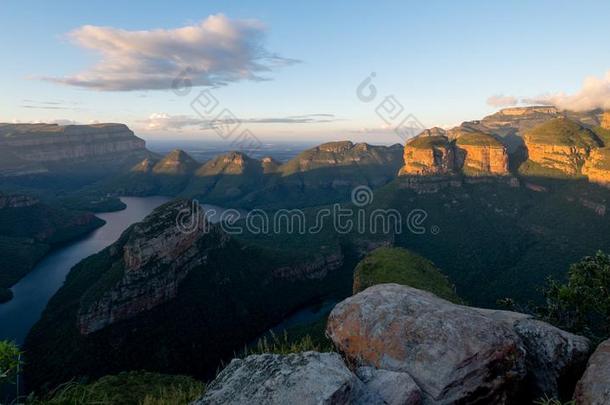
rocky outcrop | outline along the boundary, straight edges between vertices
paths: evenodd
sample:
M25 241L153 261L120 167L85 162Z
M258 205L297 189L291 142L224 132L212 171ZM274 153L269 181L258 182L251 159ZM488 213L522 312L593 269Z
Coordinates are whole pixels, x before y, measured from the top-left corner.
M456 138L457 160L459 166L465 174L470 175L484 176L493 175L509 175L508 166L509 160L506 147L492 136L481 132L463 132Z
M358 379L344 364L339 355L332 353L305 352L294 354L284 355L266 354L249 356L244 359L234 359L216 378L206 389L205 395L199 400L195 401L193 405L222 404L228 405L255 404L282 405L289 404L317 405L322 404L384 404L381 398L368 390L363 382Z
M587 366L585 373L578 383L575 390L574 399L577 405L605 405L610 404L610 340L606 340L599 345L589 360Z
M557 118L540 125L525 133L524 138L529 160L545 168L555 170L571 176L580 174L582 167L589 155L590 151L603 145L593 131L574 121L564 118Z
M424 403L519 403L525 394L531 401L540 393L555 396L561 385L569 386L568 376L573 378L572 372L583 366L588 350L588 341L584 338L564 332L522 314L504 311L480 310L450 303L426 292L395 284L382 284L370 288L338 304L330 314L326 332L349 364L405 373L410 375L422 391Z
M108 272L113 274L113 284L105 285L101 295L94 293L97 289L93 285L90 294L82 300L78 316L78 326L81 333L85 335L96 331L116 322L131 318L172 299L177 295L178 287L190 270L206 261L208 249L222 246L229 238L214 224L192 222L196 226L186 232L184 226L178 226L183 215L192 215L190 202L182 200L166 205L162 210L157 210L143 221L130 228L110 249L114 260ZM197 217L185 221L205 221L205 218Z
M430 175L447 174L453 172L454 168L454 147L444 135L421 135L407 142L404 148L404 165L398 175Z
M603 148L592 150L587 160L582 168L582 173L588 177L589 181L608 187L610 187L610 147Z
M337 269L343 265L344 257L342 252L338 251L324 256L318 256L310 261L277 268L272 270L273 277L292 281L301 280L323 279L330 272Z

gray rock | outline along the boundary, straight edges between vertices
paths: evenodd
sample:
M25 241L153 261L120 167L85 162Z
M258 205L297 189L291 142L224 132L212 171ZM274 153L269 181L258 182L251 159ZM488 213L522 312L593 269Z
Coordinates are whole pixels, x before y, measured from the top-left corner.
M519 336L508 326L494 320L471 308L454 304L439 298L430 293L397 284L381 284L370 288L338 304L330 314L327 329L328 335L350 364L408 373L422 390L424 403L505 403L525 376L525 356Z
M590 350L590 341L584 337L569 333L543 322L532 319L524 319L516 322L514 329L521 338L526 348L526 365L528 372L526 379L527 391L536 397L541 397L545 396L558 398L570 395L578 376L584 370Z
M369 390L379 395L387 405L417 405L421 403L422 399L421 391L413 379L407 373L376 369L371 367L360 367L356 370L356 374Z
M203 397L193 403L198 405L209 404L267 404L272 405L297 404L301 405L316 404L384 404L381 399L369 391L361 381L347 368L338 354L329 353L305 352L286 355L266 354L249 356L244 359L234 359L216 378L208 387Z
M610 338L599 345L589 360L586 370L576 387L574 398L578 405L606 405L610 404Z

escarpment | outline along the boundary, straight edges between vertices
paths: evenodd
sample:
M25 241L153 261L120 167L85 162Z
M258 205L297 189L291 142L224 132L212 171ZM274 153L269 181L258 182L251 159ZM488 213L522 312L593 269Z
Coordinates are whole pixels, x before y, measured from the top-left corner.
M124 124L110 124L76 125L38 124L0 124L0 155L11 155L11 165L5 161L0 167L0 173L4 175L12 175L27 174L33 171L42 172L54 169L57 164L64 162L72 164L80 162L89 163L93 161L108 160L119 162L127 157L142 157L146 154L145 141L139 138Z
M478 131L453 131L452 135L457 137L454 141L443 135L427 135L426 132L410 141L404 147L404 160L405 164L398 175L441 175L462 173L474 176L492 176L508 174L508 156L506 147L492 136ZM437 128L433 133L439 134L441 130Z
M187 218L194 227L185 230L179 221L184 215L196 215L188 201L179 201L165 206L163 210L156 211L144 221L133 226L109 249L112 263L105 277L91 287L83 297L78 316L78 326L81 334L89 334L116 322L134 317L176 297L180 283L194 267L205 263L208 249L221 247L229 239L217 226L207 223L204 217Z

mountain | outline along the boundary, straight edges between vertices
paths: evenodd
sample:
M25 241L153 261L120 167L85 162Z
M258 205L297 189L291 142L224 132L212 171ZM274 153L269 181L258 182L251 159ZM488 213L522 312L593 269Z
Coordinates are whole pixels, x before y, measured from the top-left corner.
M207 203L228 207L259 208L280 208L313 206L350 198L351 189L357 185L365 184L375 188L387 183L395 177L402 163L403 146L397 145L387 147L343 141L327 143L304 151L294 158L282 164L269 157L254 159L241 152L231 152L216 157L195 168L192 159L185 152L173 151L174 156L166 156L164 160L184 160L181 171L169 173L166 169L173 166L147 159L139 163L128 173L123 173L100 185L100 190L110 193L145 195L160 194L196 198ZM165 169L157 171L162 165Z
M452 134L455 138L451 140L446 136L446 132L438 128L433 132L425 132L406 143L404 154L404 166L400 171L400 175L407 176L412 175L416 176L425 175L448 175L462 173L469 176L492 176L509 174L507 149L503 144L491 135L474 130L468 129L453 130Z
M55 384L83 375L94 377L125 370L142 369L184 373L201 377L211 377L222 359L229 358L247 342L257 337L290 313L322 296L344 289L348 293L351 286L352 270L355 262L349 249L343 247L337 237L331 237L323 242L310 240L313 249L294 250L289 240L291 236L282 237L286 245L260 242L256 244L245 238L227 235L219 226L203 222L191 232L182 232L175 222L192 207L191 201L177 200L160 207L144 220L125 231L118 241L100 252L84 260L72 269L63 286L50 301L41 319L32 329L26 340L27 356L27 380L32 387L39 387L45 383ZM304 235L293 235L302 244ZM104 349L111 340L113 344L112 350ZM58 338L63 343L57 347Z
M9 288L27 273L55 246L82 235L104 224L102 220L88 213L69 210L62 207L48 205L29 195L13 194L4 194L0 192L0 250L2 258L2 266L0 266L0 302L8 301L12 297Z

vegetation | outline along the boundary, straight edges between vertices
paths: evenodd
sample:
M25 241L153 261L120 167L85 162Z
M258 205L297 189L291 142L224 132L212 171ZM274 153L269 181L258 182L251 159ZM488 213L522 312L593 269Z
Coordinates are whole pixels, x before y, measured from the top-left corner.
M82 383L74 381L63 384L48 394L40 398L30 398L26 403L30 405L71 405L92 404L125 405L164 405L187 404L202 396L204 391L204 383L186 376L160 374L142 371L131 371L103 377L93 383Z
M21 352L18 346L12 342L4 340L6 341L0 341L0 385L7 382L12 382L17 373L20 362L20 358Z
M384 283L396 283L431 292L440 297L450 301L460 303L460 299L456 294L454 288L446 277L428 260L414 253L402 248L393 248L383 247L375 250L364 258L356 267L354 275L354 294L373 285Z
M544 309L544 315L547 320L561 328L585 335L596 341L600 341L610 337L610 256L600 251L596 255L584 258L570 267L568 274L568 279L566 283L561 283L551 278L545 290L546 305Z
M309 334L295 340L291 338L286 330L283 334L279 336L271 332L268 336L261 337L254 346L246 348L243 353L243 357L254 354L272 353L277 354L282 354L297 353L307 351L328 352L333 350L331 343L322 344L316 343Z
M559 400L554 398L550 398L547 396L543 397L545 398L541 398L535 401L534 400L534 405L575 405L576 403L574 400L563 402Z
M449 142L446 136L419 136L414 138L408 142L408 146L416 148L426 149L434 147L439 147L448 146Z
M564 146L589 147L598 147L603 145L596 133L577 122L566 118L557 118L545 122L533 128L525 133L525 138L533 143L543 144Z
M478 146L490 146L501 147L504 145L492 135L481 132L476 131L474 132L465 132L457 138L456 143L459 147L461 145Z

